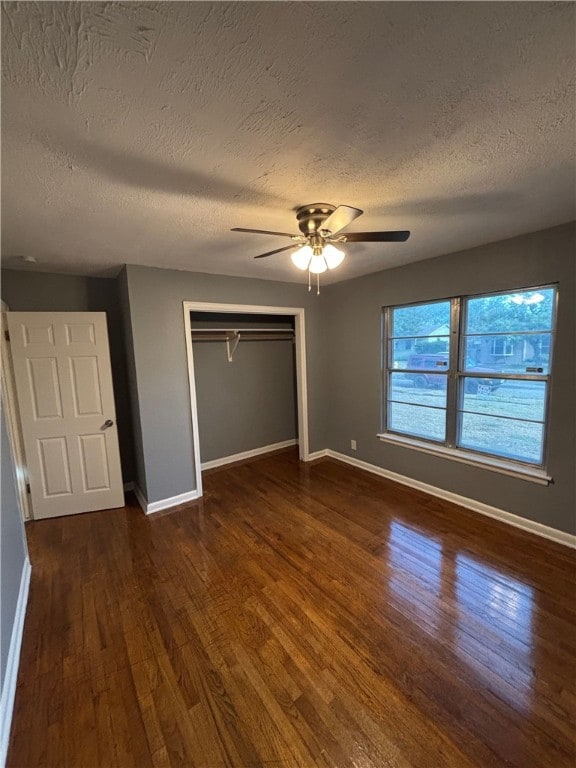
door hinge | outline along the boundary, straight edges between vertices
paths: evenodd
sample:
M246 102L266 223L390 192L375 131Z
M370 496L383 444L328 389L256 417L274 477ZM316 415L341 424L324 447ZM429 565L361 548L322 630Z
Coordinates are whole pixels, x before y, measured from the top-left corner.
M4 334L6 341L10 341L10 335L8 330L5 330Z
M30 484L28 483L26 483L26 493L29 494L31 493Z

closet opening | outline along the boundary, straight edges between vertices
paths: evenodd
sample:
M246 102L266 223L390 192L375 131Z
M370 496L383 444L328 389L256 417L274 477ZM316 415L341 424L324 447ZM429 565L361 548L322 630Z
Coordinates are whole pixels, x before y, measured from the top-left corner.
M224 305L184 302L184 314L190 385L196 483L200 496L202 492L202 471L229 463L297 444L300 459L306 461L308 457L308 437L305 363L304 310L282 307Z

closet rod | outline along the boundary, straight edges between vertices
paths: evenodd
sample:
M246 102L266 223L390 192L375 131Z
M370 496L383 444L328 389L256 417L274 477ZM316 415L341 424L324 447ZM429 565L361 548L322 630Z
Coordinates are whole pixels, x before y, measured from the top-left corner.
M244 334L249 333L289 333L294 334L294 330L290 328L192 328L192 333L231 333L233 334L240 333Z
M294 332L290 330L264 329L240 329L236 330L212 329L192 329L192 337L193 341L220 341L233 340L239 337L242 341L259 340L290 340L294 339Z
M287 329L283 330L267 328L265 329L192 329L191 333L192 341L224 341L226 344L228 362L232 362L234 353L240 341L256 341L287 340L294 341L295 335L293 330Z

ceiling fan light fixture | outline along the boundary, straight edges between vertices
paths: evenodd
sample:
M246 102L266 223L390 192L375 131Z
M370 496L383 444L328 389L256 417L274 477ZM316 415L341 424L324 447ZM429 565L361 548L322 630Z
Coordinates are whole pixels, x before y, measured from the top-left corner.
M327 264L322 254L317 255L313 255L310 261L308 268L311 273L316 274L324 273L327 269Z
M328 269L333 269L339 266L343 261L345 257L345 253L329 243L324 246L323 251L323 255L327 265Z
M336 206L324 203L314 203L298 207L296 213L300 234L257 229L235 227L232 231L270 236L287 237L293 244L253 256L257 259L266 258L282 252L291 251L291 260L295 267L302 271L308 271L308 290L311 290L312 274L316 275L317 292L319 293L320 274L338 267L346 257L346 253L336 248L334 244L349 243L397 243L404 242L410 237L410 230L341 233L364 212L360 209L344 205ZM532 304L540 300L536 295L531 300Z
M307 245L300 248L294 252L291 256L291 260L294 265L299 269L304 271L308 269L309 264L313 254L312 248Z

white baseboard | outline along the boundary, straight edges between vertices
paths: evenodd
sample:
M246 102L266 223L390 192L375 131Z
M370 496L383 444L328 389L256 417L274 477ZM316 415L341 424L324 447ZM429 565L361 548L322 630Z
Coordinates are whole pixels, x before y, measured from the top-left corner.
M316 451L308 454L307 461L314 461L318 459L328 457L330 453L329 449L324 449L322 450Z
M550 527L478 501L428 484L329 449L325 451L316 452L337 460L393 481L410 487L459 505L484 515L545 538L576 549L576 536Z
M26 557L22 570L17 604L14 619L0 704L0 767L4 768L7 756L15 695L22 640L31 573L30 559Z
M140 490L137 485L134 485L134 492L141 507L146 514L149 514L167 509L195 500L199 498L199 494L197 490L186 492L182 494L157 501L149 503Z
M147 511L148 503L135 481L133 488L133 491L136 497L139 504L145 513Z
M211 469L242 460L290 447L299 444L296 439L289 440L238 453L210 461L201 464L201 469L206 470Z
M127 483L124 490L133 490L141 507L146 514L149 514L167 509L198 499L200 495L197 490L190 491L179 495L154 502L148 502L145 498L142 492L135 483L131 484ZM285 441L229 456L201 464L202 470L214 468L245 459L296 445L298 441L294 439ZM128 484L133 486L127 489Z

